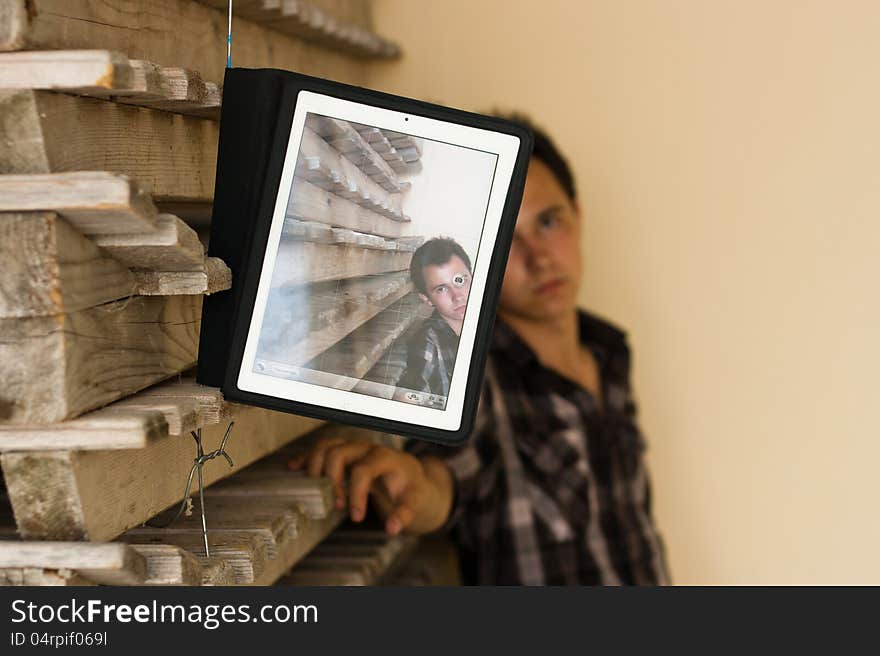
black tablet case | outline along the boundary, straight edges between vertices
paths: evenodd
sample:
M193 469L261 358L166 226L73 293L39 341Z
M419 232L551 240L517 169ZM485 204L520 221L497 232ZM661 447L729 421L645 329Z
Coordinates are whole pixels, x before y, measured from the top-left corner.
M221 388L228 400L450 444L459 444L468 436L473 423L503 274L521 198L533 139L528 129L506 121L289 72L271 69L227 69L224 81L215 190L208 256L221 258L232 271L232 289L206 296L203 302L197 377L198 383ZM468 394L465 401L461 427L458 431L447 431L306 404L238 390L236 384L261 268L284 162L297 95L304 90L407 113L512 134L520 138L520 148L494 250L468 376Z

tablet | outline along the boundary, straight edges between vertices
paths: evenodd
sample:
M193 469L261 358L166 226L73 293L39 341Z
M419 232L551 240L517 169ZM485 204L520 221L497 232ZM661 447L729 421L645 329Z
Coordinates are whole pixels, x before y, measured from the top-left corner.
M295 95L292 114L274 137L281 175L263 189L266 229L254 241L240 272L251 283L241 290L234 325L232 369L227 372L226 397L288 411L454 444L467 437L474 417L500 285L521 194L530 145L529 134L502 121L378 94L371 96L341 85L318 90L301 87Z

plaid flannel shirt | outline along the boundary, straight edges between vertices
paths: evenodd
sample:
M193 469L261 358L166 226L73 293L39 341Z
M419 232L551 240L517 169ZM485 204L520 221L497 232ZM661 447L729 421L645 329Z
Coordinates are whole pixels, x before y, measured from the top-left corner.
M420 326L408 343L406 369L397 384L400 388L447 397L459 343L459 337L436 310Z
M407 449L419 455L430 453L447 462L454 478L454 505L446 526L458 543L464 582L472 584L516 584L539 585L574 584L667 584L667 572L662 542L651 516L650 486L643 456L645 443L635 421L636 412L629 382L630 356L624 333L588 313L580 313L580 339L592 351L600 368L605 408L599 408L593 396L581 387L541 365L532 350L503 322L497 321L475 428L466 445L453 449L423 442L409 442Z

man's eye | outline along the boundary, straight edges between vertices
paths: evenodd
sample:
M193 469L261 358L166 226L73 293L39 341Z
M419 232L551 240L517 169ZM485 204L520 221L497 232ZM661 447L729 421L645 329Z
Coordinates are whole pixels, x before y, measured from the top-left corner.
M447 287L443 286L439 286L441 287L437 287L435 291L438 293L444 293L447 291Z
M551 215L549 216L545 216L540 218L539 224L541 228L545 229L549 229L555 227L559 222L559 218L555 215Z

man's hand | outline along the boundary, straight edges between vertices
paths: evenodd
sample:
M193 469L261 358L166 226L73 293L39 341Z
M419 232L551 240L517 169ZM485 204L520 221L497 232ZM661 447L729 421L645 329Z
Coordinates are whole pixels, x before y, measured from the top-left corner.
M328 476L335 486L337 508L345 508L347 498L352 521L359 522L364 518L370 493L386 523L386 531L393 536L404 530L418 534L432 532L444 524L451 509L453 493L452 477L448 468L441 460L430 457L419 459L407 453L361 440L345 440L341 438L325 438L315 443L309 451L288 462L291 469L305 468L310 477ZM344 481L347 472L349 478L348 495L345 490Z

